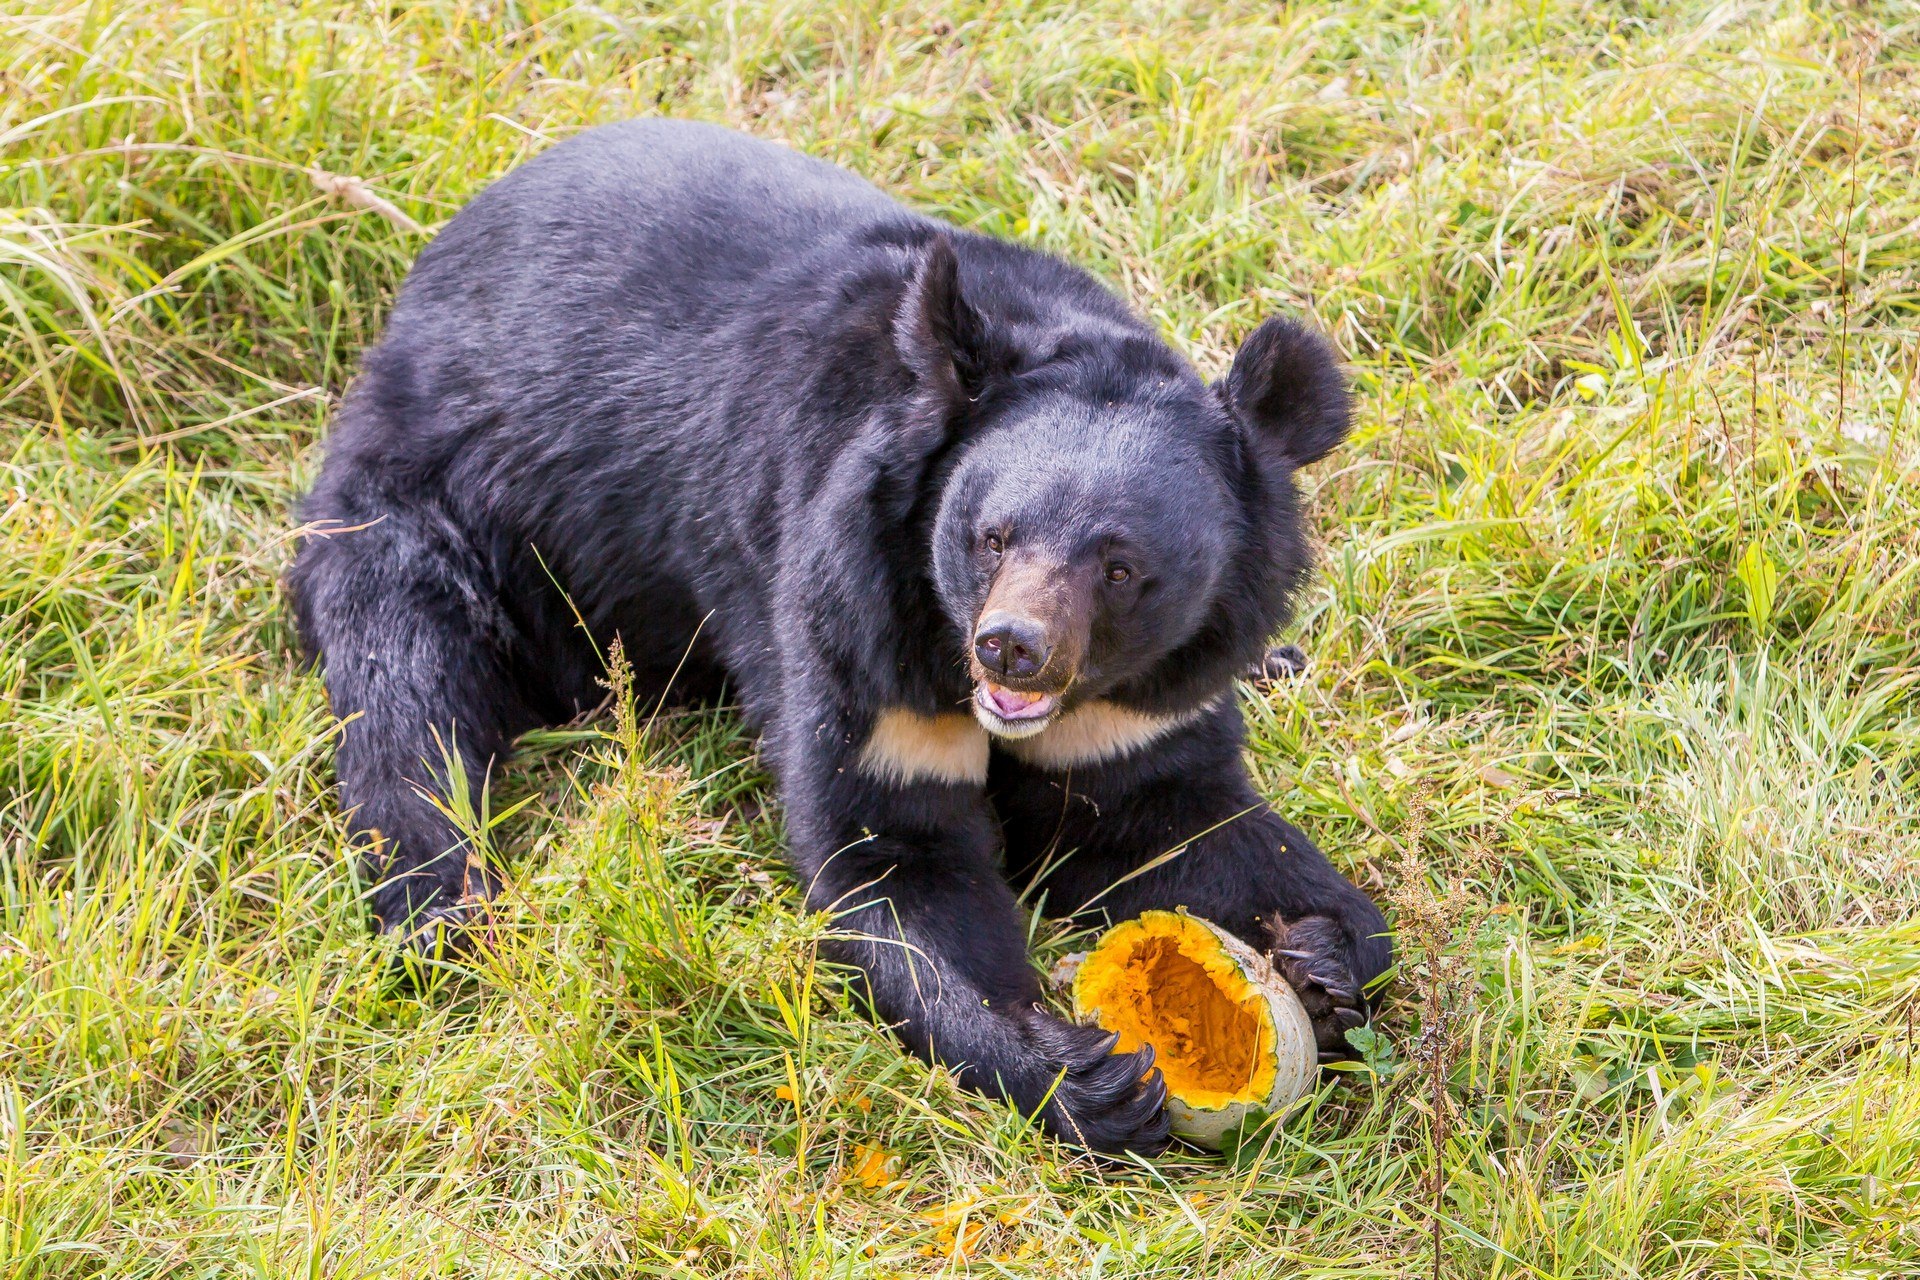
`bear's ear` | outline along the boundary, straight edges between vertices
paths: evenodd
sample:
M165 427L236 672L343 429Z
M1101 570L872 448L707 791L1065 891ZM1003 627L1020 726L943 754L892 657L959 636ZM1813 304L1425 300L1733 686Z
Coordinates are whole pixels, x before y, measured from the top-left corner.
M1272 316L1244 340L1219 391L1230 412L1246 426L1261 445L1277 450L1298 467L1319 460L1345 439L1350 427L1349 395L1336 352L1324 337L1287 319Z
M957 256L949 236L940 233L920 250L919 260L895 313L893 334L897 355L920 383L951 400L975 396L986 379L1009 360L1003 344L962 294Z

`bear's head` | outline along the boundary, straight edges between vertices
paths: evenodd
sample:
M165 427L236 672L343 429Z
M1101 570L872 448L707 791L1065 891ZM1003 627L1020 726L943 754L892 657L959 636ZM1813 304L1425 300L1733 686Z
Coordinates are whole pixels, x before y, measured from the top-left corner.
M1074 708L1101 702L1158 717L1191 711L1217 695L1254 662L1284 623L1311 560L1292 476L1339 444L1349 430L1348 396L1336 357L1324 339L1284 319L1269 319L1245 339L1226 378L1209 387L1164 343L1115 305L1024 316L1022 324L991 317L1008 309L969 303L952 246L944 236L927 245L895 318L895 345L944 425L930 561L936 594L968 657L976 717L1002 740L1031 737Z

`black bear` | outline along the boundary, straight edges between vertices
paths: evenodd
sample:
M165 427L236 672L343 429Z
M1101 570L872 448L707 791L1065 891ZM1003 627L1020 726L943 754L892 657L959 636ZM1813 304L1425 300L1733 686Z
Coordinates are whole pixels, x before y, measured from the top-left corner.
M730 696L760 733L783 799L792 862L809 904L837 916L835 956L860 970L872 1009L914 1049L1094 1151L1155 1151L1167 1142L1163 1083L1147 1052L1112 1054L1112 1037L1046 1012L1011 883L1039 876L1049 910L1094 919L1183 906L1270 951L1306 1001L1325 1051L1338 1053L1392 956L1381 912L1250 788L1232 682L1262 658L1310 564L1292 473L1336 446L1349 429L1345 383L1325 342L1283 319L1262 323L1211 387L1093 276L1052 257L922 217L828 163L712 126L652 119L598 127L550 150L480 193L421 254L336 421L290 581L300 626L344 724L336 762L342 801L367 852L379 925L434 944L464 921L496 884L427 793L448 785L443 750L455 749L473 786L528 728L564 721L601 701L606 647L618 636L646 695Z

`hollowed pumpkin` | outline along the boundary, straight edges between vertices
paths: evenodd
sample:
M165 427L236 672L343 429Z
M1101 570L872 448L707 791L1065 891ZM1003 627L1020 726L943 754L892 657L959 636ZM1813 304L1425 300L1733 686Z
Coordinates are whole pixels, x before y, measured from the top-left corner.
M1119 1034L1116 1051L1129 1052L1149 1043L1166 1082L1172 1132L1202 1146L1219 1147L1225 1134L1256 1108L1277 1112L1308 1092L1318 1068L1313 1029L1297 996L1264 957L1214 925L1183 913L1151 911L1111 928L1081 962L1072 982L1075 1015Z

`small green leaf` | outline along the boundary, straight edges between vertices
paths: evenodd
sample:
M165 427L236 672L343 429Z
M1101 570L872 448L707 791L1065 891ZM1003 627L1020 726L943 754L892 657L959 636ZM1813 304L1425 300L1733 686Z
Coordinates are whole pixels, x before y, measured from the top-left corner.
M1388 1080L1397 1074L1401 1066L1391 1040L1373 1026L1365 1025L1347 1030L1347 1043L1358 1052L1366 1067L1382 1080Z

